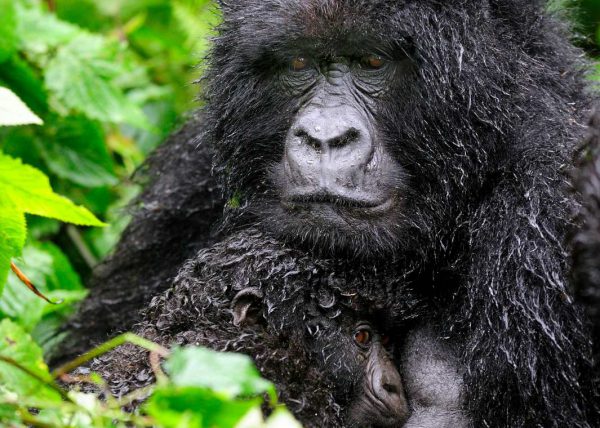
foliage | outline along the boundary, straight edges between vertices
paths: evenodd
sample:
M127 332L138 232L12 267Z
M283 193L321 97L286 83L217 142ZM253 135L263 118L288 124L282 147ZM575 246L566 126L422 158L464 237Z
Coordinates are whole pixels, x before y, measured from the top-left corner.
M75 301L85 296L83 283L94 265L110 251L127 221L126 206L139 189L129 179L147 155L176 125L175 119L193 107L193 81L200 73L194 69L206 46L209 29L219 18L210 0L142 1L132 0L82 1L0 0L0 181L0 291L7 284L0 303L1 314L18 322L37 337L51 338ZM54 306L35 298L9 271L11 261L20 266L42 293L63 303ZM109 225L102 228L80 227L105 225L99 218ZM75 224L62 225L59 221Z

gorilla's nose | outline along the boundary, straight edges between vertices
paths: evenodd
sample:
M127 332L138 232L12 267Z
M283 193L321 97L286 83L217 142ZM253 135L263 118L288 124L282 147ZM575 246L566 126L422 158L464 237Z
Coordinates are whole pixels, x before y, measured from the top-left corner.
M408 417L409 409L407 401L404 392L401 378L396 368L391 361L387 360L381 366L377 373L374 374L373 381L373 387L375 394L391 415L398 421L403 421Z
M357 110L344 106L335 107L314 107L301 112L291 128L286 141L286 158L292 178L296 183L318 187L325 190L333 190L337 188L354 188L361 184L368 165L373 157L373 141L365 120Z

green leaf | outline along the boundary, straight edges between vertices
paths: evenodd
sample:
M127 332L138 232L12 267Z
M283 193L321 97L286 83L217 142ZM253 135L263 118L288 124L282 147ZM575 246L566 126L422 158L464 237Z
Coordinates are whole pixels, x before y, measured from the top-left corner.
M114 63L114 58L109 57L106 43L101 37L89 35L79 35L68 44L60 48L56 56L49 61L46 71L45 80L46 87L56 98L58 102L68 109L85 114L88 118L115 123L126 123L141 127L149 127L149 124L141 109L129 100L113 81L121 71Z
M0 0L0 9L3 13L0 13L0 63L3 62L14 54L17 48L18 41L16 31L16 20L14 4L13 0Z
M251 409L260 408L261 399L243 400L232 400L204 388L190 387L159 387L154 393L146 405L145 410L161 427L168 428L178 428L182 427L197 428L207 427L234 428Z
M12 360L32 373L35 377L4 361L0 361L0 386L4 390L0 390L0 402L7 400L10 392L15 393L19 396L51 402L61 402L60 394L49 386L52 382L52 378L42 357L42 352L39 347L23 329L8 319L3 319L0 323L0 356Z
M205 348L193 347L186 347L173 350L171 357L165 363L165 367L174 385L181 387L190 386L208 388L222 394L231 399L242 396L246 397L268 393L274 404L277 400L275 388L271 382L263 379L250 358L240 354L216 352Z
M11 258L20 256L26 237L26 228L25 217L22 211L18 210L16 206L9 200L4 197L0 197L0 293L6 281L10 266Z
M51 188L48 178L40 171L30 166L23 164L20 160L12 158L0 153L0 194L9 199L18 209L27 213L51 218L80 225L97 226L104 226L93 214L83 207L77 206L68 199L54 193Z
M43 123L41 119L31 111L19 97L10 90L6 88L0 87L0 126L9 126L33 124L41 125Z
M17 26L17 34L19 38L22 49L27 53L31 55L46 55L53 49L68 43L84 31L76 26L57 19L55 15L37 8L25 7L20 5L16 8Z
M37 147L48 168L58 176L67 179L84 187L98 187L118 184L118 179L114 176L113 162L106 148L104 135L100 126L82 117L69 117L58 125L55 138L51 139L46 143L37 142Z

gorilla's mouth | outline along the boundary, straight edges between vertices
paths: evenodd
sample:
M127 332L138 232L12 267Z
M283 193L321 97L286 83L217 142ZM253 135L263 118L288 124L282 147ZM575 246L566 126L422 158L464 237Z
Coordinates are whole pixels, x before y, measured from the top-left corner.
M348 195L325 192L319 192L317 193L296 193L283 197L281 201L283 206L289 209L299 208L303 206L309 206L320 205L349 210L357 210L363 212L384 212L391 208L395 198L391 196L377 198L361 195Z

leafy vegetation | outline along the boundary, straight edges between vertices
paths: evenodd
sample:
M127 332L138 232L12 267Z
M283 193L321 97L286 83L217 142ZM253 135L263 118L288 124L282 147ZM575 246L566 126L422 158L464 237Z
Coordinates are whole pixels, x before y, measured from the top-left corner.
M74 304L86 296L85 281L94 265L112 249L128 220L126 208L140 187L130 179L148 153L168 135L187 112L194 108L194 85L213 25L220 19L211 0L0 0L0 192L0 414L1 426L86 427L132 426L185 427L293 427L298 425L278 403L273 384L261 378L249 359L241 355L219 354L200 348L175 349L170 352L141 338L126 333L51 374L43 359L60 340L59 327L72 312ZM165 358L164 365L154 364L157 385L119 400L101 400L94 393L65 389L59 381L69 383L74 379L67 374L86 360L127 342L147 349L151 355ZM569 10L579 34L576 42L593 56L600 54L600 0L551 0L550 7L557 11ZM148 394L150 398L141 410L129 414L122 407ZM105 387L98 376L91 374L75 379L101 390ZM266 403L275 411L264 422L261 408Z
M0 422L1 426L96 427L130 426L189 427L270 427L298 425L283 407L278 406L274 385L261 378L248 357L192 348L169 351L129 333L113 340L52 374L43 360L59 340L58 329L86 293L84 282L94 264L111 250L127 220L124 209L139 188L129 179L147 155L176 125L175 119L193 108L193 81L200 73L194 68L206 47L210 27L220 18L209 0L144 1L112 0L97 2L90 0L41 1L33 0L0 0L0 229ZM91 387L83 389L103 391L103 382L96 374L74 377L68 373L92 358L126 342L140 346L165 359L164 370L156 363L157 385L119 400L99 398L99 394L62 387L74 381ZM121 408L150 393L150 398L143 408L131 414ZM261 407L266 400L274 412L265 422Z

